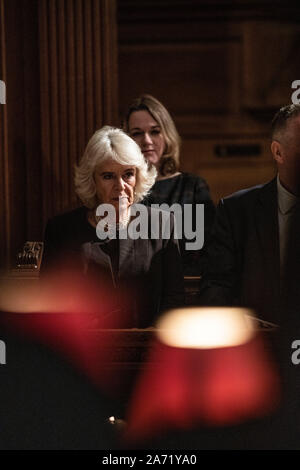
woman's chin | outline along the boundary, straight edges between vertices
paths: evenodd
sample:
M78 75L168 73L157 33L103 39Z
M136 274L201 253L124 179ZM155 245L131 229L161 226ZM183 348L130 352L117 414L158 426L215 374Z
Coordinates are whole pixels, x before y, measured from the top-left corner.
M153 165L156 166L158 165L159 159L156 155L150 155L144 154L144 157L148 164L151 166Z
M132 204L132 202L126 201L126 204L120 204L120 206L118 202L112 204L115 209L117 218L119 215L120 214L127 214L127 213L129 209Z

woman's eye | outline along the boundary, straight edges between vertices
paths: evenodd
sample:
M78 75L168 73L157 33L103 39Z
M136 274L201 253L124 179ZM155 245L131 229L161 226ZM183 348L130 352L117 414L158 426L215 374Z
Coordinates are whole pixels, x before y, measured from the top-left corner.
M133 132L132 134L131 132L131 136L132 138L141 136L143 134L140 132Z
M154 130L150 133L153 135L157 135L160 134L160 130Z
M110 174L104 174L103 177L103 179L108 180L112 178L112 175Z
M131 172L127 172L125 175L125 178L129 179L130 178L134 176L134 173L130 171Z

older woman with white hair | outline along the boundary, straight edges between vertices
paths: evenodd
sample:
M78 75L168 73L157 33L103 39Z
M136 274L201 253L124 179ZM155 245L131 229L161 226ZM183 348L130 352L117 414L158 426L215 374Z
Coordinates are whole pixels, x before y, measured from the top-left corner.
M117 299L119 293L126 291L129 297L126 320L121 326L146 327L153 323L161 311L183 304L183 277L178 242L174 236L174 222L173 215L169 213L169 230L163 231L161 213L158 218L156 210L142 205L142 218L138 220L138 203L145 198L155 181L156 171L154 167L149 170L138 145L120 129L106 126L94 133L88 144L79 165L75 167L75 189L84 206L55 217L48 222L45 233L44 257L42 267L42 273L67 262L78 267L85 273L97 273L98 279L103 282L102 286L106 289L108 278L113 298ZM153 230L154 219L159 225L159 230ZM120 294L118 308L124 308ZM144 233L140 237L138 227Z

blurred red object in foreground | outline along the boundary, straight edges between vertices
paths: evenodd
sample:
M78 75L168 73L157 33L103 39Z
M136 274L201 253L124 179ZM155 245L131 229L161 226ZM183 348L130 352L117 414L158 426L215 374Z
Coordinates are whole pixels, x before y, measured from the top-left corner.
M16 332L51 348L65 357L78 369L89 377L91 381L97 385L109 387L109 381L114 378L109 369L111 337L105 332L115 328L122 328L127 319L120 310L115 310L115 295L107 289L101 288L101 279L85 278L75 271L61 271L41 282L30 286L25 282L16 284L10 283L2 283L0 287L0 310L2 310L0 323ZM101 336L95 334L95 329L105 331Z
M158 338L153 345L145 371L140 380L133 395L128 417L128 425L125 437L127 441L138 441L152 437L169 429L186 429L196 425L221 426L241 423L246 420L264 415L274 410L279 400L279 381L261 336L255 332L251 320L239 309L184 309L186 310L169 312L158 324Z

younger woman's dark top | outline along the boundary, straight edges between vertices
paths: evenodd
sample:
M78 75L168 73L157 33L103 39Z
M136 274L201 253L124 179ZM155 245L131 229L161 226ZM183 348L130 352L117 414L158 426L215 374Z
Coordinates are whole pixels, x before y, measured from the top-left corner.
M215 207L210 195L209 188L205 180L199 176L183 172L176 176L161 180L156 181L152 188L150 194L142 201L149 206L153 204L161 204L165 203L170 206L175 203L179 203L182 207L185 204L192 204L194 209L197 204L204 204L204 241L207 242L215 215ZM185 247L186 240L184 237L180 242L180 248L182 255L185 275L201 275L203 271L203 264L202 257L203 249L198 251L186 250ZM196 230L195 219L195 212L193 209L193 230Z

